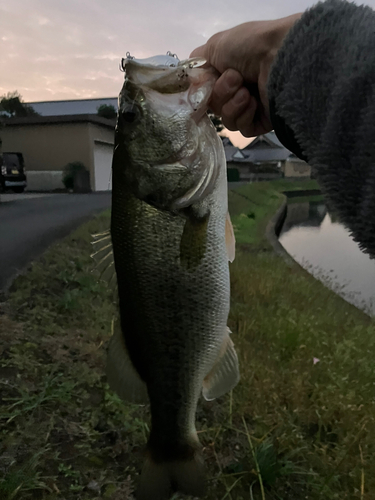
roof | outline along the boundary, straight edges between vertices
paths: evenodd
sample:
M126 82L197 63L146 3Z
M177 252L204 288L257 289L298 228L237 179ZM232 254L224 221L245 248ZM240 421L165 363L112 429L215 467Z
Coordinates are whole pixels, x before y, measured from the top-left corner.
M260 135L254 139L251 143L246 146L243 150L248 150L258 148L281 148L285 149L284 147L277 137L274 131L264 134Z
M79 115L39 116L33 116L18 118L11 118L4 120L6 127L12 126L25 125L25 126L34 125L61 124L64 123L83 123L87 122L96 124L101 125L114 130L115 126L115 120L107 119L94 114L77 114Z
M57 101L35 102L26 103L42 116L74 115L83 114L97 114L97 108L102 105L112 105L117 111L118 107L118 100L116 96L112 98L101 98L91 99L69 100Z
M223 146L226 147L230 146L233 147L235 146L233 144L228 137L224 136L218 136L221 138Z
M240 151L238 148L232 145L233 146L224 146L226 161L230 161L235 154Z
M283 146L276 136L275 132L270 132L270 133L258 136L257 138L245 147L237 152L233 152L229 158L226 153L227 160L240 163L252 163L275 162L284 161L292 154L289 150Z

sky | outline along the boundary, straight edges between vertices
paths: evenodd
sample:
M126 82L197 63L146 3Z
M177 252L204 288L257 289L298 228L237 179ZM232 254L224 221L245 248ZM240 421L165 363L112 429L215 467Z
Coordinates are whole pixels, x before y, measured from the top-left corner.
M78 99L117 96L122 86L123 74L119 70L119 62L128 52L136 58L148 57L170 51L177 54L180 59L186 58L194 48L204 43L213 34L247 21L273 19L300 12L315 4L313 0L126 0L0 0L0 95L16 90L21 94L26 102L71 99ZM243 142L239 133L231 136L234 142ZM375 0L366 0L367 4L375 8Z

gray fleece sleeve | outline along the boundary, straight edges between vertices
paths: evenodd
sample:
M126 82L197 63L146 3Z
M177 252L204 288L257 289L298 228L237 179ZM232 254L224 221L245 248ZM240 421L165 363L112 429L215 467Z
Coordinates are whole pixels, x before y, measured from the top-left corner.
M277 55L272 68L268 84L271 118L276 134L284 145L311 165L323 192L328 199L329 204L338 214L362 248L375 258L375 13L371 8L337 0L330 0L319 4L306 12L290 31Z

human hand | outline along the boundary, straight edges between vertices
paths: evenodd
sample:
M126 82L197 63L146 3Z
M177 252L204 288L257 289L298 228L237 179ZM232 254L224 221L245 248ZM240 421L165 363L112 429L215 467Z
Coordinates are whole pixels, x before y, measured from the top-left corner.
M272 63L287 33L302 14L298 14L274 21L262 21L245 23L231 29L213 35L206 44L197 48L191 53L190 57L204 57L209 65L217 69L221 74L215 85L210 102L210 108L216 114L222 117L223 123L230 131L239 130L245 137L251 137L271 131L273 127L270 118L267 91L267 82Z

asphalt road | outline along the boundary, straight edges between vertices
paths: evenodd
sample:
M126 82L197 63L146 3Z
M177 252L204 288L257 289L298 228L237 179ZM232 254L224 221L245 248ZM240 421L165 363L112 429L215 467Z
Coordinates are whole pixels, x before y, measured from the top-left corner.
M74 229L94 215L110 207L111 199L111 193L99 193L97 194L63 194L41 197L23 197L14 201L0 202L0 291L5 292L13 280L25 267L29 263L45 251L52 242L67 235Z

